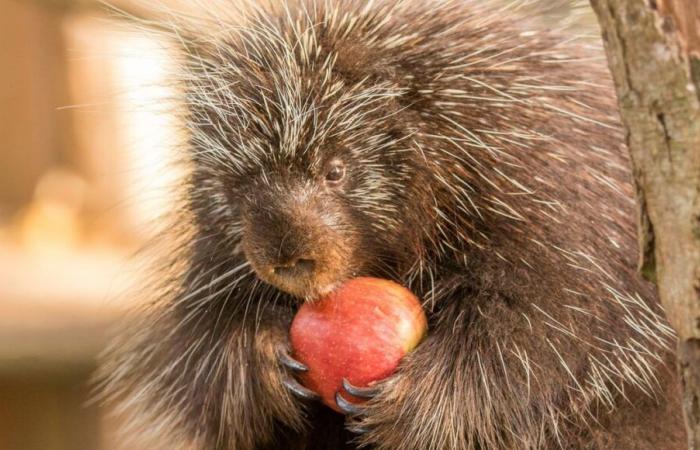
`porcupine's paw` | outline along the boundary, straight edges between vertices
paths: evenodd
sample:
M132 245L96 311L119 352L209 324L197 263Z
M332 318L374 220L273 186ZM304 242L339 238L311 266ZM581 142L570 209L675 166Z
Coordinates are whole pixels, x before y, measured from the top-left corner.
M280 346L278 349L278 360L281 366L286 369L282 381L283 385L296 397L305 400L319 400L319 395L313 391L301 385L294 376L294 374L299 374L308 371L308 368L302 363L291 357L286 346Z
M420 450L426 441L413 438L422 434L423 427L430 424L425 422L434 400L438 400L443 384L438 384L440 391L432 392L435 385L425 378L424 361L431 361L433 349L425 344L431 341L430 337L425 340L413 351L403 357L396 371L387 377L374 383L370 388L358 389L346 382L343 387L351 396L367 400L357 405L351 405L353 414L347 414L346 428L356 435L355 443L361 447L367 446L379 450L397 449L408 450ZM348 400L343 392L342 399Z
M336 405L342 412L351 417L359 418L365 413L366 409L362 404L355 403L350 401L344 396L342 392L338 391L335 396ZM345 377L342 382L344 391L353 396L365 400L370 400L376 396L379 392L379 386L363 387L358 387L351 384Z
M376 425L375 416L378 410L381 410L387 400L387 395L395 383L396 374L377 382L369 387L358 387L351 384L345 378L343 381L343 390L346 392L337 392L335 400L338 408L346 414L346 428L358 436L359 442L363 441L366 434L371 434ZM352 402L347 398L351 396L363 402Z
M347 418L346 428L356 434L354 442L359 448L369 447L378 450L424 450L428 448L460 449L472 448L464 443L464 430L463 425L467 419L460 415L465 413L465 405L469 403L462 397L459 389L447 387L457 386L451 376L452 360L440 354L439 347L445 347L445 341L435 329L432 335L427 336L412 352L404 356L395 372L386 378L376 383L376 395L362 404L364 410L361 415ZM454 351L448 351L443 355L451 355ZM445 441L446 436L453 440Z

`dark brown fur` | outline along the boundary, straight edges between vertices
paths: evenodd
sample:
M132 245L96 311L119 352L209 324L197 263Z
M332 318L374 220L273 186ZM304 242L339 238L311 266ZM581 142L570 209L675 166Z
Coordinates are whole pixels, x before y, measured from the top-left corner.
M381 449L682 449L684 438L671 351L673 337L663 319L653 288L636 274L635 206L629 167L609 79L599 50L537 26L507 9L495 10L475 1L424 3L381 1L369 8L359 1L294 2L282 7L250 8L241 24L222 15L205 23L181 23L177 28L188 56L182 70L192 136L189 157L192 166L178 227L165 235L178 247L162 272L155 303L115 343L103 370L108 398L121 400L137 430L156 429L179 447L244 450L262 448L339 449L361 444ZM429 336L382 385L382 392L369 403L366 417L348 421L323 406L297 401L281 384L286 373L275 358L300 298L312 298L357 274L391 278L406 285L423 299L429 318ZM312 275L281 279L274 268L298 258L315 261ZM342 185L330 187L323 179L332 158L341 158L348 171Z

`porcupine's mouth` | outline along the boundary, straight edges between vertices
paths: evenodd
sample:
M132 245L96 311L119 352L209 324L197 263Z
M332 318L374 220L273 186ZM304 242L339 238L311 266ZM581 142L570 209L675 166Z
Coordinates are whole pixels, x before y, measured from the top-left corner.
M307 302L312 302L328 295L339 287L343 282L334 282L336 283L331 283L318 288L313 295L306 296L303 300Z
M291 295L301 302L314 302L328 295L342 285L344 281L338 281L336 282L330 283L319 286L310 287L310 288L302 291L285 289L286 288L276 285L274 286L283 292Z
M314 301L327 295L337 288L351 276L344 273L333 273L322 268L314 268L313 270L307 271L290 267L259 267L252 261L250 262L254 270L259 279L273 286L281 291L294 297L301 301Z
M347 280L355 277L363 266L363 259L357 257L357 247L349 240L332 233L320 233L315 236L290 235L283 233L278 233L269 238L263 235L259 228L249 232L242 243L242 248L247 259L259 279L302 301L312 301L327 295ZM287 245L293 238L301 244ZM278 239L277 235L284 237Z

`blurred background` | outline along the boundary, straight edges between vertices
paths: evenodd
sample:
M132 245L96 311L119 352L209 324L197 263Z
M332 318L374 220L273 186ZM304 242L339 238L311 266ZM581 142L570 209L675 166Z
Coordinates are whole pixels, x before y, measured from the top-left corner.
M168 83L173 60L168 45L118 19L97 1L0 0L0 450L93 450L122 448L113 434L114 424L95 406L85 405L89 396L88 380L111 323L127 308L141 300L128 295L128 286L137 281L138 263L131 256L146 240L155 220L168 204L168 188L175 176L166 164L176 145L179 127L171 111L173 92ZM150 11L117 1L112 3L139 17L150 17Z
M138 283L141 265L132 255L144 244L171 198L169 189L179 176L168 164L183 138L176 114L175 89L171 84L176 53L172 46L120 19L97 0L0 0L0 450L102 450L125 449L113 431L118 427L98 406L90 404L88 381L111 324L129 307L144 300L130 294L129 286ZM159 9L146 7L148 1L110 0L111 4L138 18L157 19ZM547 6L547 19L556 24L571 18L570 0L541 0L536 7ZM159 4L196 13L206 7L206 0L158 0ZM148 449L135 443L131 450Z

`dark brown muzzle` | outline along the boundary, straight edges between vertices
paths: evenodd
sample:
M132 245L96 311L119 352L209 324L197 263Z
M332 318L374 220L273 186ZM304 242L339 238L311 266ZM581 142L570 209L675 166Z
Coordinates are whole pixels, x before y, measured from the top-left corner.
M338 231L346 228L341 225L342 213L334 205L331 199L326 199L309 189L300 188L285 192L276 189L276 195L267 195L250 205L245 215L243 245L246 256L260 278L286 292L304 299L316 298L330 291L350 273L352 250L352 239L345 233Z

